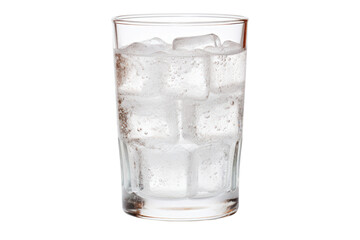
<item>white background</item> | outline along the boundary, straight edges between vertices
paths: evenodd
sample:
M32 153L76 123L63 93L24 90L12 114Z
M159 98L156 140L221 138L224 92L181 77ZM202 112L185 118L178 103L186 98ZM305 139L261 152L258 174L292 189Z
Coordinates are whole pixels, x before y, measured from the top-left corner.
M1 1L0 10L0 239L107 239L347 239L360 239L360 233L360 59L359 6L352 0L334 1L243 0L201 1L190 0L172 1L168 0L60 1ZM249 17L248 36L248 58L243 147L240 183L240 205L238 213L231 217L211 221L180 223L143 220L126 215L121 209L120 170L117 142L116 116L112 46L112 17L121 14L158 12L208 12L238 14Z

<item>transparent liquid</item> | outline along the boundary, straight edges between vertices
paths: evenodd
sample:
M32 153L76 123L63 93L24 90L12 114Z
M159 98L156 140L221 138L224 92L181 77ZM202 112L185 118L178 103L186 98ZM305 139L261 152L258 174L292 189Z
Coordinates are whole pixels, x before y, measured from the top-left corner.
M238 185L238 168L240 156L243 108L246 50L239 48L229 51L214 47L206 50L174 50L165 44L153 47L157 51L148 53L144 50L139 52L128 50L132 46L115 51L119 129L119 145L121 158L124 201L124 208L126 212L140 217L157 218L172 220L188 220L214 218L234 213L237 207Z

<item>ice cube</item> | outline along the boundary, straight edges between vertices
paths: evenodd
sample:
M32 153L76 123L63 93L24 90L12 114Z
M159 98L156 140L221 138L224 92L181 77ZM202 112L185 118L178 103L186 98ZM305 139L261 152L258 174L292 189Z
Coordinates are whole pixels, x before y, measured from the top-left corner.
M177 38L173 40L173 49L192 50L199 49L203 49L206 47L211 46L216 47L220 46L220 40L218 36L214 34L208 34L206 35L194 36Z
M240 136L242 117L243 101L241 96L234 95L212 95L212 93L207 101L184 101L183 104L182 118L183 125L183 137L200 144L219 140L228 141L233 141L240 138Z
M182 198L187 196L188 190L188 174L190 165L190 153L179 145L163 145L158 148L148 148L141 146L132 145L132 147L136 153L134 162L138 162L134 166L133 172L138 174L139 182L134 182L134 184L138 184L138 187L133 188L138 190L140 196L151 197Z
M167 68L166 67L161 60L161 59L155 56L140 56L115 53L116 70L116 74L118 93L126 95L156 96L159 92L160 88L160 83L159 79L162 79L162 75Z
M140 163L141 157L140 153L139 146L135 145L136 144L129 145L125 143L121 143L126 147L122 148L125 153L122 156L126 159L122 159L122 161L126 162L127 161L128 162L124 164L124 170L127 170L128 181L130 182L130 192L138 192L143 188L142 183L140 179Z
M175 96L173 97L184 99L206 99L208 95L209 91L209 70L208 66L209 60L207 56L197 54L188 55L190 54L185 52L179 51L174 51L168 55L163 58L167 65L168 71L162 75L162 92L166 95Z
M245 82L246 53L246 50L237 54L229 55L216 55L211 57L210 74L210 85L211 91L216 93L225 92L234 92L236 91L243 94L244 90Z
M204 50L211 53L210 62L209 69L210 67L210 87L211 91L216 93L227 92L234 92L236 91L240 93L244 92L245 79L246 57L246 51L242 49L241 45L230 41L225 41L221 47L217 48L213 47L209 47Z
M135 42L120 50L119 51L119 52L131 54L138 54L147 53L148 51L148 46L146 44L138 42Z
M229 41L225 41L221 46L221 47L226 54L232 54L237 53L244 50L241 44L231 41L227 40Z
M231 41L225 41L222 45L216 46L209 46L204 48L205 51L208 52L216 54L223 54L230 55L238 53L244 50L241 44Z
M116 78L117 80L118 92L122 94L148 96L155 96L158 94L160 86L159 86L163 73L167 71L167 65L161 60L161 56L164 51L171 49L171 45L158 38L154 38L141 42L135 42L126 47L115 50Z
M161 39L156 37L151 39L150 39L140 42L135 42L125 47L115 50L121 53L135 55L139 55L143 56L153 54L158 52L170 50L172 46Z
M159 142L175 142L179 136L177 122L177 116L175 102L165 98L160 97L148 98L144 98L125 96L119 95L118 100L119 123L120 131L120 136L124 141L129 142L134 141L148 146L155 145Z
M220 143L215 143L210 145L204 146L196 150L192 155L191 160L197 164L197 182L192 184L197 185L196 196L202 196L202 197L215 192L226 191L227 180L229 178L230 162L231 162L229 157L230 149L228 145Z
M152 50L151 53L153 53L159 51L166 51L171 49L172 47L172 45L167 43L161 39L156 37L155 38L149 39L142 42L144 44L147 46L148 46L148 50Z

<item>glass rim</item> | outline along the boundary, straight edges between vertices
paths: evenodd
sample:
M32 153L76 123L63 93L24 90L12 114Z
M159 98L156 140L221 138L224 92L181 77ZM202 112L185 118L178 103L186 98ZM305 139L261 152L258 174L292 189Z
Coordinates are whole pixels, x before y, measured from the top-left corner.
M210 26L213 25L223 25L242 24L248 21L248 18L240 15L224 14L198 13L161 13L159 14L137 14L121 15L117 16L112 19L115 24L132 25L157 25L166 26L191 25L191 26L198 25ZM174 21L170 21L171 17Z

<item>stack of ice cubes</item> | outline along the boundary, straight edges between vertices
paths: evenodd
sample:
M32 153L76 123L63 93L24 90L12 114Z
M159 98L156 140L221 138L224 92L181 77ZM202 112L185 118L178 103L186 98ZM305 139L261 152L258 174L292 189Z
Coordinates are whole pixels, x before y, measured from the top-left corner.
M240 44L230 41L226 41L221 44L219 37L213 34L199 36L176 38L171 45L158 38L148 40L115 50L116 77L117 81L118 105L120 138L126 145L127 159L121 159L128 162L130 177L129 181L131 187L127 190L142 196L160 198L191 198L211 196L227 191L231 188L230 183L231 176L236 169L233 169L237 143L241 138L244 87L245 77L246 51Z

